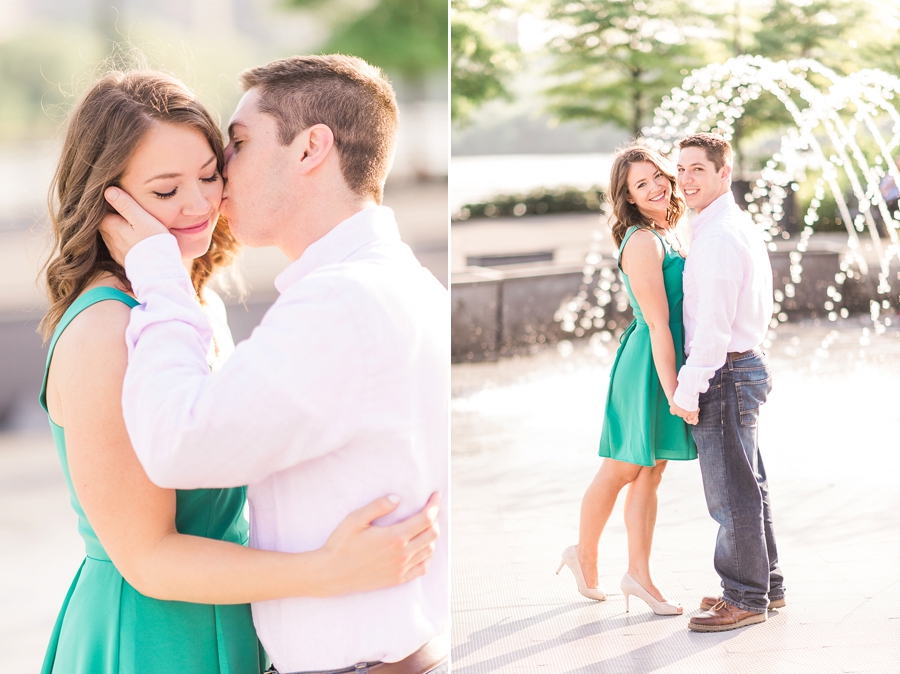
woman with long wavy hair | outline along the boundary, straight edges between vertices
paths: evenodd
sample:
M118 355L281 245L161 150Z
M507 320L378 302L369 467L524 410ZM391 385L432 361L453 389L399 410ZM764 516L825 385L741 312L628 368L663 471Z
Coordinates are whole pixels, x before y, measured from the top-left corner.
M40 401L47 413L86 551L54 628L42 671L66 674L260 673L266 663L256 637L248 602L293 596L327 596L378 589L410 580L425 572L435 536L433 508L390 527L371 526L371 522L398 507L388 495L348 516L319 550L294 554L248 549L244 488L173 491L151 484L131 447L122 416L121 391L127 360L125 332L135 301L127 277L106 248L98 229L109 211L103 192L113 184L125 190L174 234L198 296L215 330L209 364L213 369L234 349L221 300L206 286L212 274L230 262L238 247L219 211L223 188L223 136L211 115L181 82L154 71L111 72L92 85L72 112L51 191L51 211L55 248L46 270L50 305L41 327L50 346Z
M677 192L675 175L663 157L648 148L631 146L617 152L612 168L608 197L613 238L619 250L618 263L635 319L622 336L610 379L599 453L605 459L584 496L581 509L579 543L565 549L558 572L568 564L582 596L603 601L607 595L598 580L598 543L621 489L629 484L624 513L628 542L628 568L620 583L628 611L630 595L642 598L657 615L682 614L682 606L668 601L652 581L649 561L658 505L657 492L667 461L696 459L696 449L685 421L669 412L677 381L677 373L684 360L684 332L682 316L684 252L676 228L687 209L683 197Z

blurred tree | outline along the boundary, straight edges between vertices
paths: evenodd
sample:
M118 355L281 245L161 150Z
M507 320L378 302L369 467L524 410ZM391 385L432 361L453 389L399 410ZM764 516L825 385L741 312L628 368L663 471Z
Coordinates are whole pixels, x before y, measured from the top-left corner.
M323 47L323 51L353 54L401 78L413 91L415 97L422 97L425 79L430 75L447 69L447 48L448 16L446 0L380 0L366 10L355 10L349 4L340 11L335 11L334 3L327 0L289 0L290 5L304 8L323 9L326 20L334 26L332 35Z
M103 57L103 45L91 32L47 27L37 32L21 33L0 42L0 117L0 141L14 140L19 141L47 137L53 134L65 114L72 83L86 76L91 71L85 64Z
M860 60L867 67L882 69L900 78L900 34L891 30L886 41L866 40L860 48Z
M552 74L561 77L561 83L547 90L550 111L562 120L589 120L614 123L637 136L651 117L654 109L663 96L681 83L690 70L704 64L706 51L702 39L689 39L689 34L714 28L708 16L695 12L686 0L637 0L633 2L618 0L549 0L547 17L558 22L565 28L562 34L551 41L549 48L555 59Z
M868 15L865 6L857 0L774 0L768 11L759 20L759 28L754 32L749 51L776 60L788 60L798 58L812 58L841 73L846 73L848 69L854 69L859 62L850 56L853 49L847 36Z
M496 98L511 98L506 83L515 67L519 51L517 45L505 41L492 31L497 11L506 8L504 0L491 0L476 2L469 0L451 0L451 118L457 122L466 122L473 111L483 103Z
M846 61L859 68L877 68L900 77L900 31L896 30L900 22L900 2L896 0L888 0L874 7L870 7L868 13L857 21L855 27L841 34L841 40L845 40L852 53Z
M854 0L773 0L767 11L760 15L745 15L744 21L756 25L749 25L742 31L750 35L749 43L743 47L736 41L734 50L764 56L776 61L803 58L812 58L842 74L860 66L856 43L850 37L868 15L866 9ZM738 178L748 166L745 156L746 146L745 140L762 131L789 125L793 120L782 104L773 97L767 95L746 104L744 115L736 122L733 143L735 150L735 168ZM734 0L735 23L740 24L740 0ZM829 86L825 81L817 82L817 75L810 74L810 79L821 86ZM795 101L801 109L806 106L798 95Z
M235 74L271 55L271 49L241 35L232 36L227 40L211 32L189 32L180 24L165 17L155 22L145 19L128 26L128 35L117 33L114 26L119 14L107 5L86 16L91 19L78 22L57 22L50 20L16 32L0 40L0 142L42 140L54 136L74 103L95 78L113 68L156 68L180 78L209 106L220 111L232 110L239 95L235 86Z

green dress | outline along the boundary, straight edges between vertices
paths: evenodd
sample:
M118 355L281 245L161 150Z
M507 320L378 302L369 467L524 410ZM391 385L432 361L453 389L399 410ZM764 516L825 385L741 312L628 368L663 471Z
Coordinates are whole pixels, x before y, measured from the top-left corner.
M643 466L653 466L657 460L690 460L698 457L689 426L679 417L672 415L658 376L652 355L650 333L631 288L630 282L623 270L622 275L635 318L620 338L620 345L611 372L599 452L600 456ZM651 230L661 239L666 253L662 266L676 360L676 370L684 364L683 279L684 260L657 231ZM639 228L630 227L619 248L619 259L630 237Z
M67 460L64 429L50 421L50 426L70 495L70 500L78 518L78 530L85 542L86 555L70 587L52 633L41 674L166 674L181 673L258 674L266 667L264 654L255 633L249 605L208 605L152 599L139 593L122 576L110 560L81 508L70 477ZM243 510L246 499L246 487L226 489L205 489L176 492L176 527L180 533L206 537L247 545L248 525ZM138 302L126 294L113 288L101 287L84 292L69 308L60 321L50 343L40 401L46 412L47 373L58 338L76 315L89 306L104 300L117 300L134 307Z

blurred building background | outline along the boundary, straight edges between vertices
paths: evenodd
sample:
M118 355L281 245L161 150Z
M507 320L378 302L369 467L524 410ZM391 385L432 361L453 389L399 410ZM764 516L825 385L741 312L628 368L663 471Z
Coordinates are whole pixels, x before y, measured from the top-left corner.
M292 54L339 51L358 55L386 69L397 91L401 114L397 152L384 199L397 213L402 236L424 264L447 285L447 188L449 129L446 2L426 0L3 0L0 24L0 430L44 429L47 424L36 402L45 355L35 330L46 305L39 269L48 252L47 195L67 112L93 78L111 65L128 65L139 61L179 77L226 123L241 95L237 77L243 69ZM288 262L276 249L246 250L239 264L251 290L243 303L231 300L229 312L237 340L246 338L276 295L272 281Z

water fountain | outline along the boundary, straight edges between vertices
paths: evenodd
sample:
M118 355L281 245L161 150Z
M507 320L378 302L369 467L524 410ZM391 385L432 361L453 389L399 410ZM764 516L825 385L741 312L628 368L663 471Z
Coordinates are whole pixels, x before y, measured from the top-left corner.
M794 295L803 273L802 259L819 218L818 211L828 190L836 203L847 232L848 251L822 305L830 322L849 315L846 308L840 309L842 286L850 279L861 280L869 275L869 266L859 238L867 232L877 261L877 284L869 308L876 335L884 332L891 318L882 318L882 310L890 307L891 260L900 261L900 212L890 213L878 187L886 173L900 186L900 174L893 158L900 147L900 114L891 101L900 93L900 79L879 70L862 70L843 77L812 59L774 62L759 56L742 56L695 71L656 108L652 125L644 129L645 144L671 156L677 140L695 132L716 132L731 140L748 103L766 94L776 97L794 122L781 139L780 149L767 160L746 197L746 208L774 251L776 239L784 234L784 202L790 190L797 191L802 183L814 180L814 195L802 219L804 225L794 251L790 252L789 281L776 291L772 330L788 319L780 304ZM601 260L595 246L586 260L584 283L579 294L561 306L555 317L564 330L579 336L592 328L595 318L611 300L607 279L592 279ZM853 215L841 183L847 184L858 205ZM884 224L884 233L879 231L878 221Z
M790 323L778 326L780 347L770 352L777 382L758 432L782 519L788 544L805 553L794 562L794 576L833 572L830 557L854 535L865 549L844 566L868 565L874 588L852 587L852 608L890 582L885 575L899 548L885 551L886 531L897 531L895 476L900 464L894 445L896 369L900 363L900 349L889 339L870 340L873 327L839 322L849 274L879 277L869 296L887 299L887 269L896 254L896 217L886 216L877 186L885 170L895 174L890 154L897 146L898 123L889 96L895 81L859 73L816 94L802 72L826 72L816 64L782 64L744 58L697 72L660 107L653 127L646 130L647 142L671 151L673 141L691 132L716 129L730 137L745 105L772 86L794 105L797 123L767 161L749 194L748 211L778 252L780 292L802 295L818 271L811 258L818 241L812 238L821 205L830 189L847 228L848 255L841 270L834 256L821 325ZM673 650L652 648L680 638L661 621L617 623L614 598L598 612L546 611L546 597L557 590L548 583L546 541L573 531L581 493L597 466L596 450L615 341L611 332L624 325L617 313L624 296L604 231L597 233L578 279L581 289L567 294L556 316L559 327L575 337L591 337L586 350L561 340L558 353L543 349L532 357L456 368L452 403L454 498L476 515L455 520L455 536L481 541L488 530L500 544L493 546L516 562L520 583L509 593L502 585L465 587L454 594L461 625L454 663L469 672L495 671L500 662L531 670L565 660L570 671L630 670L637 651L642 657ZM666 475L658 531L670 555L661 563L690 585L696 562L674 570L672 564L694 559L707 529L698 463L673 462ZM840 630L827 631L835 602L828 597L828 621L812 626L790 644L804 647L820 671L834 666L834 657L846 652L846 668L887 668L893 654L886 648L853 648L863 638L876 645L896 642L871 632L891 617L883 609L878 622L842 620ZM814 194L800 235L784 241L785 197L803 182ZM734 653L690 646L671 660L669 669L686 669L688 661L730 662ZM472 568L496 566L496 558L484 562L481 548L470 545L459 557ZM625 558L608 558L615 545L603 538L601 570L625 564ZM777 657L780 644L767 644L764 632L749 632L741 639L762 636L761 644ZM842 192L843 183L860 203L858 216ZM814 587L802 601L827 606ZM880 110L894 130L883 137L884 128L875 112ZM784 306L772 317L776 326L788 317ZM879 532L858 525L862 521L882 523ZM890 225L881 235L875 213ZM870 133L876 140L856 139L855 131ZM852 107L851 120L838 112ZM514 626L498 633L496 625Z

